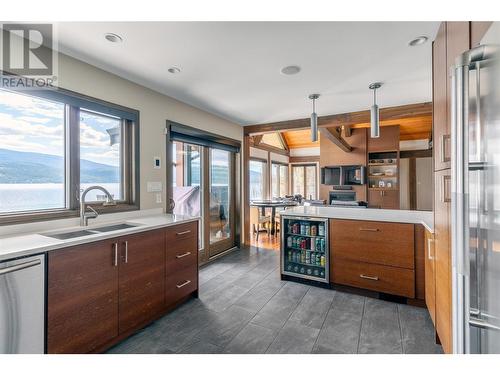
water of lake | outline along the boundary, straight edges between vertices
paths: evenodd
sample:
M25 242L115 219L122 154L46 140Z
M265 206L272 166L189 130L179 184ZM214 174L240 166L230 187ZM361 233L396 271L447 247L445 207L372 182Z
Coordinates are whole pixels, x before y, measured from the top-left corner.
M64 208L64 184L0 184L0 213L36 210ZM120 197L120 183L105 184L99 183L99 185L107 189L115 199ZM93 190L87 194L86 201L93 201L102 200L103 193L97 190ZM87 184L82 184L81 188L83 189L96 184L89 183Z

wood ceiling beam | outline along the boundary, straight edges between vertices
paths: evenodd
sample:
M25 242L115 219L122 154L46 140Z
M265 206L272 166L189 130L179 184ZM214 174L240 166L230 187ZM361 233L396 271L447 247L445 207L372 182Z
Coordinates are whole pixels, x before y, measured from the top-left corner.
M431 115L432 113L432 102L421 103L392 107L388 107L380 109L380 121ZM370 122L370 110L361 111L327 116L320 116L318 119L318 127L338 127ZM288 130L308 128L310 125L310 118L300 119L263 124L249 125L244 127L244 135Z
M341 133L340 131L339 133L340 128L324 128L324 127L319 129L321 133L322 137L323 136L332 142L344 151L346 152L350 152L352 151L352 147L342 138Z
M352 135L351 126L349 125L345 125L341 128L343 128L344 136L345 138L346 136L346 138L351 136Z

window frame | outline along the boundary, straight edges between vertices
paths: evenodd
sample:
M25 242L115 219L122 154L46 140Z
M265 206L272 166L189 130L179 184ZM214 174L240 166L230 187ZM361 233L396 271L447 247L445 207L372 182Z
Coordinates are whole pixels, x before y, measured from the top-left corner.
M255 157L250 157L249 160L249 164L251 160L252 161L259 162L263 164L262 185L262 196L261 200L265 200L268 195L268 174L269 176L268 169L267 160L263 158ZM249 186L248 184L250 190L250 181L248 181ZM250 203L253 200L251 199L250 198ZM250 195L249 193L249 199Z
M56 209L43 209L4 213L0 213L0 225L10 225L75 217L79 217L80 199L80 108L85 111L120 118L121 122L120 148L121 156L121 176L123 185L122 189L123 199L118 201L115 206L106 206L101 202L87 201L100 214L140 210L140 124L139 111L102 100L68 90L60 88L52 90L4 90L19 94L32 96L40 99L58 102L65 105L64 134L64 160L65 166L64 183L65 207ZM124 113L126 118L119 115Z
M304 172L303 190L305 195L307 190L307 184L306 167L315 167L315 198L313 199L318 199L319 194L318 173L318 163L291 163L290 166L291 173L290 180L290 190L292 195L297 194L293 191L294 187L294 168L302 168ZM307 197L303 196L304 199L310 199Z
M286 167L288 171L287 174L287 190L285 195L288 195L290 190L290 177L289 164L288 164L284 162L272 160L271 163L271 182L270 186L271 190L271 200L273 197L273 186L274 188L273 181L273 165L277 165L278 166L277 173L277 179L278 191L281 193L281 167ZM279 194L280 197L282 195L280 194Z

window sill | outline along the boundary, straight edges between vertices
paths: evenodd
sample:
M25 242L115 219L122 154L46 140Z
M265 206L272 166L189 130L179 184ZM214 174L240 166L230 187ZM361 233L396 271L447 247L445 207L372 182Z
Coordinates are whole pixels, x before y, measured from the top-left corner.
M37 211L26 213L20 213L0 215L0 226L31 223L35 222L56 220L79 217L79 210L71 210L61 209L59 210L51 210ZM116 213L140 210L139 206L132 204L120 203L114 206L102 206L102 204L89 204L97 211L99 215L103 215L112 213Z

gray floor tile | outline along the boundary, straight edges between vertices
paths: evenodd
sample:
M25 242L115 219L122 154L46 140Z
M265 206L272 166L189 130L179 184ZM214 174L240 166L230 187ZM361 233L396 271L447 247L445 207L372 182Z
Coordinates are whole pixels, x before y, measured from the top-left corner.
M358 352L365 354L402 354L402 341L398 315L397 305L394 303L368 298L366 298Z
M332 308L339 310L350 312L353 314L362 314L364 306L365 299L366 297L354 294L342 292L337 291L333 297Z
M320 331L319 329L304 326L296 322L288 321L278 334L276 338L268 349L266 353L283 354L291 354L295 353L300 354L304 354L311 353L317 337Z
M147 327L119 344L113 347L106 352L109 354L169 354L173 353L167 346L165 342L157 340L151 333L150 328Z
M216 314L216 318L212 320L210 324L205 326L204 328L197 333L196 338L198 340L209 342L218 346L225 347L252 318L255 313L237 306L233 306L225 310Z
M433 324L428 312L425 308L416 307L407 305L398 305L403 342L403 349L404 353L415 354L432 354L443 353L442 346L435 344L435 333Z
M280 280L276 281L268 278L266 278L249 291L241 296L233 305L242 307L248 310L258 312L286 283Z
M208 342L204 341L194 341L194 342L185 347L178 351L179 354L217 354L222 352L222 348L218 346Z
M329 289L315 288L310 288L305 295L293 313L290 318L291 321L295 321L306 326L320 329L322 326L332 302L333 298L335 292Z
M357 353L360 332L362 319L362 310L357 313L332 307L329 311L312 353L327 353L334 354L338 353L349 354L353 354Z
M274 330L249 323L236 335L226 347L224 351L225 353L238 354L260 354L265 353L268 348L275 338L276 334Z
M204 304L208 309L218 312L220 312L226 309L236 302L240 297L248 291L248 289L234 284L221 289L210 293L201 294L199 298Z
M252 320L253 323L275 330L279 330L286 322L300 301L304 296L309 288L309 287L301 284L293 283L287 283L280 289L258 313Z

